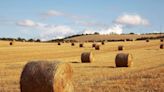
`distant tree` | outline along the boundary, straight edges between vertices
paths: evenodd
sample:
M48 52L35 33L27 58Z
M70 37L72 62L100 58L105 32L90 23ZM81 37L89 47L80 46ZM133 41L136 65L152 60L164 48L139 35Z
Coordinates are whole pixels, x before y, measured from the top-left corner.
M136 34L132 32L128 33L132 35L134 34Z
M23 41L21 42L26 41L26 39L18 37L16 40L17 41Z
M98 32L94 32L95 35L99 35L99 33Z
M36 42L41 42L41 40L39 39L37 39Z
M23 39L19 37L18 36L17 41L21 41Z
M27 40L30 42L34 42L35 40L31 38L32 39Z

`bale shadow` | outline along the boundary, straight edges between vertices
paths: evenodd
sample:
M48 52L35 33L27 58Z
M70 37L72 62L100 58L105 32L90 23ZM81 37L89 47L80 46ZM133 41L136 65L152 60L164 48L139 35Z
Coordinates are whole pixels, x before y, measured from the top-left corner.
M82 68L115 68L115 66L85 66Z
M74 61L69 62L71 63L75 63L76 65L76 63L80 63L82 62Z
M124 68L126 69L127 68L132 68L130 67L114 67L114 68L118 69L121 68L119 69Z

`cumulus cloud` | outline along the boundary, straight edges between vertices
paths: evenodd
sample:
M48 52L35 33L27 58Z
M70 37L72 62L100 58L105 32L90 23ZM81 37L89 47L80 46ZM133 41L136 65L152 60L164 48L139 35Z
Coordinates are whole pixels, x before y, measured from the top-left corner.
M49 25L45 26L39 29L41 29L42 30L40 34L42 40L48 40L56 38L65 38L63 37L68 36L74 34L74 30L68 26L62 25L54 26L56 25Z
M148 20L143 18L139 15L135 14L125 14L123 15L118 17L114 22L118 24L126 25L131 26L136 26L141 25L145 26L149 25L149 21Z
M101 34L122 34L123 30L123 25L118 25L116 24L110 27L99 30L97 30L87 29L83 31L83 34L92 34L96 32L99 32Z
M48 40L56 38L60 38L70 35L74 34L74 30L70 27L65 25L53 25L41 23L32 21L33 20L20 20L22 21L18 21L16 24L19 26L31 28L35 28L35 29L39 30L40 39L43 40Z
M95 32L95 30L89 29L85 29L85 31L84 29L82 33L85 34L94 34Z
M37 24L33 21L28 19L24 20L22 20L17 22L16 24L20 26L31 27L35 27L36 25Z
M59 16L71 19L75 20L79 20L85 18L89 18L89 16L80 16L73 14L68 13L55 10L50 10L41 14L44 18L52 17Z
M123 25L118 25L117 24L113 25L113 26L106 29L100 31L100 34L114 34L112 33L117 34L122 34L123 30Z

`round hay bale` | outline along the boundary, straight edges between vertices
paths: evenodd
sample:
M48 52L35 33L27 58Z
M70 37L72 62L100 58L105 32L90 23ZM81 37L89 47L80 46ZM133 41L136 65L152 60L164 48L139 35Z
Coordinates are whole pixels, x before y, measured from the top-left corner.
M81 62L84 63L89 63L93 62L94 59L93 56L92 52L83 52L81 55Z
M163 42L163 39L160 39L160 42Z
M12 40L9 44L9 45L13 45L14 43Z
M147 39L146 42L149 42L149 39Z
M75 46L75 43L71 43L71 46Z
M61 45L60 41L59 43L58 41L58 45Z
M71 81L72 75L72 69L70 65L66 63L58 62L53 62L41 61L38 61L34 62L30 62L26 64L22 72L20 80L20 86L21 92L74 92L73 90L73 86Z
M118 46L118 51L121 51L125 48L121 45Z
M100 43L103 45L105 45L105 42L103 41Z
M160 49L163 49L164 48L164 44L160 44Z
M132 64L132 60L133 58L131 54L127 53L118 53L116 56L115 61L116 67L130 67Z
M80 42L79 47L83 47L83 43L81 43Z
M95 47L95 50L100 50L100 45L97 44Z
M93 49L96 45L94 42L92 45Z

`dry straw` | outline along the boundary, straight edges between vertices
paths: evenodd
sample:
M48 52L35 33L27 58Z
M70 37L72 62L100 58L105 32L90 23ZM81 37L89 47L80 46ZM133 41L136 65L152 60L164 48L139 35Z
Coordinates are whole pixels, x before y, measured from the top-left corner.
M96 50L100 50L100 45L96 44L95 49Z
M22 72L20 80L20 86L21 92L73 92L73 86L71 81L72 75L72 69L70 65L66 63L58 62L57 61L55 62L39 61L35 61L37 62L30 62L26 64Z
M125 48L121 45L118 46L118 51L121 51Z
M84 63L89 63L93 62L94 58L92 52L83 52L81 55L81 62Z
M132 60L133 58L131 54L127 53L118 53L116 56L115 61L116 67L128 67L132 66Z

